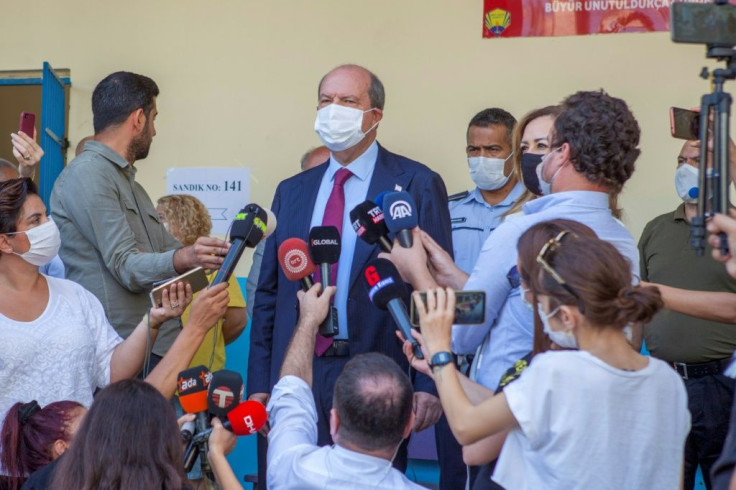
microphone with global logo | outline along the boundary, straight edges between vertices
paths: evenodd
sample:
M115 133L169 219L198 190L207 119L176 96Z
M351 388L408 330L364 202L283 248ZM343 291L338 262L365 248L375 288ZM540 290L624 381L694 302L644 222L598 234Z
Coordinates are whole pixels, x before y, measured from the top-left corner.
M415 202L409 193L405 191L387 193L383 198L383 206L384 218L386 225L391 232L395 233L400 245L404 248L412 248L413 242L412 229L418 226L418 220Z
M320 278L322 286L322 291L324 291L334 282L333 271L336 272L332 266L338 262L340 257L341 247L340 235L336 226L317 226L310 229L309 240L309 251L314 262L320 266ZM320 327L319 332L322 336L331 337L338 333L338 318L336 309L333 304L325 320Z

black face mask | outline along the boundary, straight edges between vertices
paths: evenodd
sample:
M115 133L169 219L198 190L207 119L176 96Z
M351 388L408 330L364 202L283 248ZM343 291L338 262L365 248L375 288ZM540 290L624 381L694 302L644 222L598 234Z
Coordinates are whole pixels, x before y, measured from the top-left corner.
M521 167L522 179L525 186L529 191L538 196L542 196L542 193L536 171L537 166L541 163L544 155L525 153L521 157Z

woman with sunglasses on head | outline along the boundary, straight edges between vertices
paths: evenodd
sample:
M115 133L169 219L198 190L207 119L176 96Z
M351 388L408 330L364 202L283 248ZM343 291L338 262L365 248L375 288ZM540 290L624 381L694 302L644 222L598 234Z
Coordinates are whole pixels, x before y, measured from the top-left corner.
M656 289L633 286L629 264L613 246L599 239L562 232L550 240L541 223L530 228L519 239L520 264L533 264L530 270L521 271L532 294L545 331L558 346L577 350L552 351L536 356L529 367L501 393L473 406L465 392L472 390L448 360L455 299L452 289L429 290L425 306L418 294L414 293L426 350L444 410L456 438L462 444L469 444L489 435L510 429L492 479L507 489L570 488L619 489L623 488L672 489L681 485L683 449L690 423L684 386L675 372L664 362L637 354L627 340L622 329L631 322L646 322L663 306Z

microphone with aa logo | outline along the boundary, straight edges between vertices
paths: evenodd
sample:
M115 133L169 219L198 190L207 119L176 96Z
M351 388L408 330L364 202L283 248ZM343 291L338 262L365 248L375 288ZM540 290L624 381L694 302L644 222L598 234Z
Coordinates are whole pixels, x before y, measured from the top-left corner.
M227 417L228 412L241 403L244 390L244 385L242 377L238 372L227 370L221 370L213 373L208 389L207 400L209 413L223 420Z
M402 248L412 248L413 242L412 229L418 226L418 220L415 203L411 195L407 191L392 192L385 195L383 199L383 208L385 220L388 229L395 233Z
M406 307L402 298L407 292L405 284L401 279L398 271L391 261L381 258L377 258L368 263L363 272L364 281L367 288L369 297L375 306L383 310L388 310L405 338L412 343L415 356L419 359L424 359L420 346L411 334L412 329Z
M298 238L291 238L286 240L279 246L278 252L278 260L285 275L290 281L300 281L302 285L302 290L307 291L312 287L313 283L311 275L317 268L311 259L308 246L306 242Z
M349 216L353 229L362 240L372 245L378 242L381 248L385 252L390 252L392 248L391 242L388 238L388 229L384 220L384 214L380 207L369 199L352 209Z

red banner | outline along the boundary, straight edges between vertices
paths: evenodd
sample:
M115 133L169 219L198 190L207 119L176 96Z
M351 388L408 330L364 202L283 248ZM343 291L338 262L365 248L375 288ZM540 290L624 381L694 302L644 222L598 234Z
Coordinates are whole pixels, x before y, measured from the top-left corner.
M483 38L531 36L561 36L611 33L669 31L670 6L675 0L484 0L483 25ZM693 3L713 3L713 0L688 0Z

